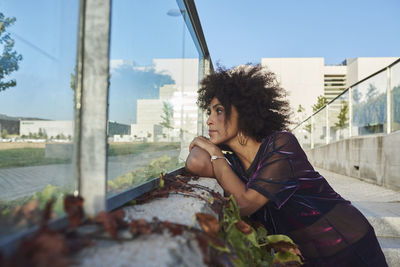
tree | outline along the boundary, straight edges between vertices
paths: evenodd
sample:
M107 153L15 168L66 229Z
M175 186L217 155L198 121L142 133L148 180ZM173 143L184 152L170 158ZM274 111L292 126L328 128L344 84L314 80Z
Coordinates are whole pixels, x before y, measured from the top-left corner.
M369 84L368 91L366 95L367 97L367 101L368 101L373 98L377 96L378 94L377 89L373 84Z
M14 46L14 40L10 37L10 33L7 32L7 28L15 23L16 19L15 17L10 18L4 16L4 14L0 12L0 44L3 45L3 50L0 56L0 91L3 91L9 88L16 86L17 83L15 79L7 80L6 79L11 73L19 69L18 62L22 60L22 55L13 50Z
M305 111L305 108L301 106L303 105L299 104L297 111L297 113L301 113Z
M306 116L305 109L302 105L299 105L297 109L296 114L294 116L294 121L297 123L299 123L305 120Z
M338 129L342 129L348 125L348 120L347 115L349 110L348 107L348 103L344 101L343 100L342 105L340 111L340 112L337 117L338 118L338 122L335 123L335 128Z
M171 103L164 101L163 104L163 114L161 115L162 121L160 124L162 126L168 129L172 129L173 128L172 124L173 114L173 107Z
M327 98L321 95L317 97L317 103L312 106L313 112L315 112L322 108L324 106L328 103Z
M3 129L1 133L1 138L6 139L8 135L8 131L5 129Z

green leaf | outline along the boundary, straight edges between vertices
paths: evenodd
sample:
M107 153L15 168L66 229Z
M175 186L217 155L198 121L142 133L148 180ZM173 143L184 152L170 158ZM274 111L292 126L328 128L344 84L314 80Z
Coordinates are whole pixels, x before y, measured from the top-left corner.
M256 233L257 241L260 243L265 243L267 239L266 238L268 233L266 229L263 227L258 227Z
M295 246L297 245L292 241L292 239L285 235L269 235L265 237L267 238L266 239L267 243L271 244L281 242L286 242L291 244Z
M216 244L211 241L210 241L209 245L213 248L222 253L225 252L230 253L231 251L228 246L225 245L224 247L220 246Z
M278 252L274 254L273 263L273 264L280 263L296 262L297 263L302 264L300 257L295 254L288 252Z

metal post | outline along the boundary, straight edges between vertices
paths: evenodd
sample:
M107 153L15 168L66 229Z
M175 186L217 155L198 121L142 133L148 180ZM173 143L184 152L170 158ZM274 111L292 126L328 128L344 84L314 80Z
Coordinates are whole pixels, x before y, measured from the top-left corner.
M353 89L351 86L349 89L349 98L348 102L349 110L349 138L352 137L352 133L353 119L353 99L352 97Z
M387 88L386 92L387 96L387 122L386 133L388 134L392 132L392 99L391 80L391 68L388 67L386 70L387 72Z
M202 58L200 59L199 78L200 76L199 82L206 76L210 73L210 60L208 57L204 57L204 55L202 55ZM199 108L198 111L198 115L197 134L200 135L205 135L205 125L206 123L204 111Z
M326 104L326 144L329 144L330 138L329 123L329 104Z
M315 148L314 147L314 122L315 124L314 119L314 115L312 115L311 118L311 149Z
M110 30L110 14L111 4L110 0L83 0L83 17L81 21L81 34L79 40L81 49L78 67L80 71L78 86L80 96L76 105L79 109L76 125L78 133L77 139L79 144L75 155L77 164L75 173L79 182L79 194L85 198L84 207L86 214L90 216L96 215L99 211L106 210L106 186L107 182L106 171L107 140L108 100L109 72L109 52Z

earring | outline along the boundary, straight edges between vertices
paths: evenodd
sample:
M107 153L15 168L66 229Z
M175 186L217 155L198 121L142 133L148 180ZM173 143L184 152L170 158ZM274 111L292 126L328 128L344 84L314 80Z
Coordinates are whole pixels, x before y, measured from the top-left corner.
M243 146L246 145L248 140L248 136L245 136L242 131L239 131L237 135L237 139L239 144Z

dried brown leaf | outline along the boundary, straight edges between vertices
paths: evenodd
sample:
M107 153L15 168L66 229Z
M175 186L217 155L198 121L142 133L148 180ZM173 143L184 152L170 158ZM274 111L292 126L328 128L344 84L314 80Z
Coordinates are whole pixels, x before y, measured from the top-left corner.
M168 222L170 221L167 221L163 222L162 226L168 229L172 236L181 235L182 235L184 228L184 227L185 226L176 224L172 223Z
M54 231L46 230L41 230L35 237L31 239L22 241L17 251L14 255L10 260L10 266L50 266L61 267L68 266L69 262L68 257L68 252L69 252L64 235L58 232Z
M98 215L96 219L96 222L103 224L103 225L105 229L110 235L112 237L117 240L118 238L117 232L118 228L118 225L114 218L108 213L104 211L101 211Z
M133 235L141 234L143 235L147 235L152 233L152 230L150 225L146 220L142 219L137 219L139 220L132 220L129 225L130 225L130 231L132 234Z
M220 226L218 221L213 215L204 213L196 213L196 218L200 225L202 229L206 234L211 236L214 237L218 234Z
M267 250L271 250L272 248L277 252L290 252L295 254L299 256L303 256L302 255L297 245L289 243L290 242L280 241L278 242L270 244L267 244L266 247Z
M235 223L235 227L241 232L246 235L251 234L253 231L250 225L249 225L245 222L242 220L240 220Z
M79 196L67 195L64 199L64 209L67 214L70 223L69 228L74 228L80 225L82 221L84 216L83 207L83 198Z

